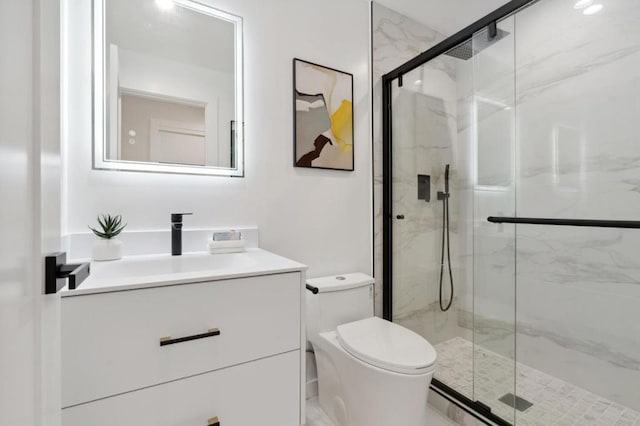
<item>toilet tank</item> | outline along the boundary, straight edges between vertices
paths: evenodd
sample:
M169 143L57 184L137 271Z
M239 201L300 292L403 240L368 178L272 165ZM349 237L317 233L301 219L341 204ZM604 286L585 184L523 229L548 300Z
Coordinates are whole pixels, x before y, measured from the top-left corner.
M306 284L319 290L315 295L312 291L306 290L306 322L307 340L313 343L314 340L319 333L335 330L337 326L343 324L374 316L374 279L366 274L358 273L353 273L334 276L308 279Z

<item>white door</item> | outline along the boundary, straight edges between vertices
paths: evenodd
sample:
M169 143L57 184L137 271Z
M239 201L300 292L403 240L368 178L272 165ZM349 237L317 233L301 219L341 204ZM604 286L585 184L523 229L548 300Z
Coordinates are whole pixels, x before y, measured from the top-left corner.
M44 296L42 253L60 249L60 70L59 40L60 14L58 1L42 0L0 1L0 155L0 425L60 425L59 398L59 296Z
M150 119L150 161L161 163L206 166L206 141L204 129L187 123L166 120Z

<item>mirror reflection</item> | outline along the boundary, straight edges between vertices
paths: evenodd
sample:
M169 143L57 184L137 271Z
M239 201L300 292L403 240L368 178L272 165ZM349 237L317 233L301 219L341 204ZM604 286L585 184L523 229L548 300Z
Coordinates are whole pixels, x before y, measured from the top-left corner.
M225 174L224 169L241 171L237 123L242 109L238 102L241 91L241 70L240 53L241 19L189 0L103 0L103 90L104 142L97 168L112 168L134 170L213 174Z

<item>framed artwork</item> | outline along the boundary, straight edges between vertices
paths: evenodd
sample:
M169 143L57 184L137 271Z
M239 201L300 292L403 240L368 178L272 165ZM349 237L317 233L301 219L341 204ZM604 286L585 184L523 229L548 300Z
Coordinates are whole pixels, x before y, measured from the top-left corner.
M354 171L353 95L353 75L348 73L295 58L293 62L294 90L294 166L299 167Z

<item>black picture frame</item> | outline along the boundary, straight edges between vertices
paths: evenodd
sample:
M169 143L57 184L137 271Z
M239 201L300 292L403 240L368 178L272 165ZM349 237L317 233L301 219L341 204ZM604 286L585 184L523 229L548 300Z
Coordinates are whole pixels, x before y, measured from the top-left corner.
M354 95L353 74L333 68L297 58L293 58L292 64L293 72L292 103L293 109L292 113L293 119L293 166L299 168L305 168L344 171L353 172L355 169L355 131L354 106ZM351 157L351 168L325 167L309 165L302 165L297 151L298 143L298 123L296 111L297 89L297 63L303 63L347 76L350 82L351 121L351 138L352 142ZM322 96L322 94L303 94L313 96Z

